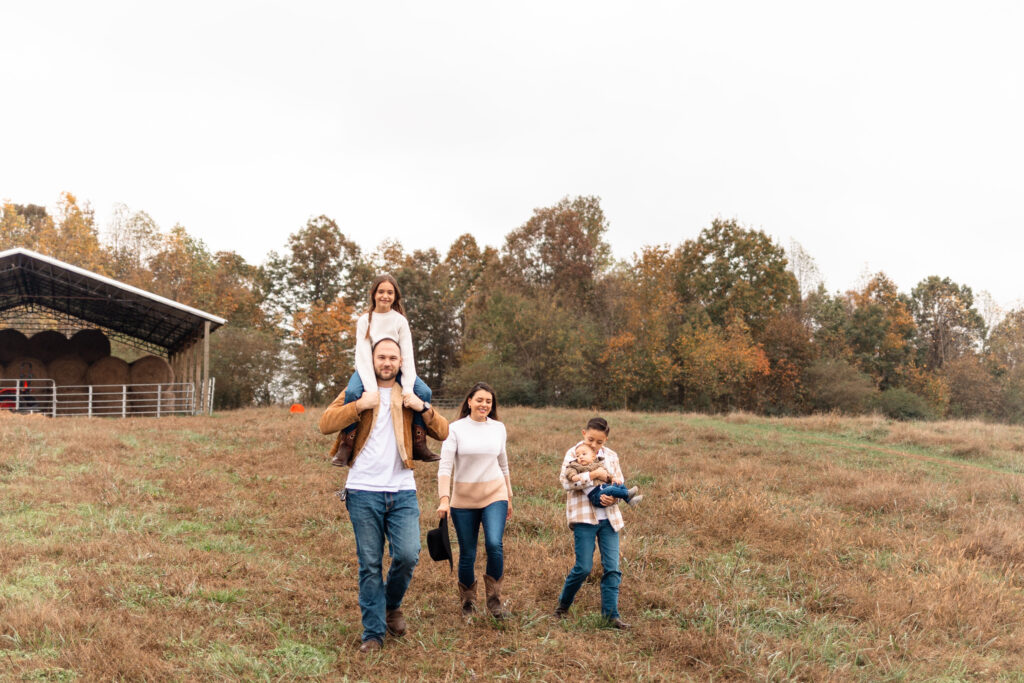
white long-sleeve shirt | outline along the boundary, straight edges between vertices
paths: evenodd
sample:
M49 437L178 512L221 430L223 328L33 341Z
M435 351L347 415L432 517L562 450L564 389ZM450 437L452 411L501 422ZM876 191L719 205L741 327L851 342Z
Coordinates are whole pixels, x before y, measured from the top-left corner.
M394 310L385 313L374 313L371 322L368 312L361 315L357 322L355 356L355 365L365 391L377 391L378 387L373 367L372 352L373 345L382 338L387 337L397 339L402 356L401 379L402 395L412 394L416 376L414 354L410 327L405 316ZM369 326L369 338L366 337Z

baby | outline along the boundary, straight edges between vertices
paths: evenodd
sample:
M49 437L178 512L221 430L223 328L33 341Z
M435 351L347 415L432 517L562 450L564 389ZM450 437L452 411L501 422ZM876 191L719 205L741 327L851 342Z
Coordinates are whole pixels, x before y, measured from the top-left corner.
M627 489L622 482L608 483L601 482L586 490L585 492L592 504L597 507L607 507L600 502L601 495L606 495L625 500L633 507L643 500L643 495L638 493L637 486ZM574 451L575 458L566 465L566 475L572 482L579 481L582 472L592 472L603 467L602 463L597 461L595 452L586 443L580 443Z

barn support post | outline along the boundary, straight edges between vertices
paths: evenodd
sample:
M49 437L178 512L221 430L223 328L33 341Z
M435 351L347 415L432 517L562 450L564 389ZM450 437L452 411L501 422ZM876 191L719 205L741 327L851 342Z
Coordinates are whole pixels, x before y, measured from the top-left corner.
M202 385L203 389L202 393L203 399L202 405L204 414L209 414L213 411L209 399L209 389L208 385L209 375L209 345L210 325L210 321L204 321L203 336Z

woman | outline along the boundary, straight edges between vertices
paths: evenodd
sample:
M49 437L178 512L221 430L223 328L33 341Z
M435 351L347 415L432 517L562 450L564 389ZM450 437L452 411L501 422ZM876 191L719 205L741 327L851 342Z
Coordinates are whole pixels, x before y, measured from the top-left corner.
M376 392L378 388L373 368L372 349L375 342L384 337L389 337L398 341L402 358L402 363L399 381L404 396L414 394L429 406L432 395L431 389L416 375L411 331L404 310L401 293L397 283L391 275L386 273L377 276L371 284L369 291L369 310L358 318L356 330L355 364L356 368L346 388L345 403L355 401L366 391ZM413 459L430 462L436 461L440 458L429 450L426 440L426 431L422 416L417 412L413 419ZM346 429L337 453L331 461L333 465L346 466L351 458L356 424Z
M621 575L619 568L619 532L624 526L622 515L611 496L601 495L600 502L607 507L599 507L592 505L585 492L599 482L622 483L624 479L617 454L605 445L611 430L606 420L596 416L588 422L582 433L583 439L568 450L564 457L559 476L561 485L567 491L566 506L568 524L574 535L575 564L567 576L554 615L559 618L565 617L579 589L592 570L595 542L600 550L603 573L601 579L601 613L611 627L628 630L629 625L621 620L618 610L618 598ZM567 476L567 464L575 458L575 450L581 443L590 446L602 467L590 472L583 473L575 482Z
M438 483L440 503L437 511L441 520L450 514L457 536L459 548L458 583L464 616L471 616L475 608L477 583L474 572L479 528L483 527L487 559L485 572L486 606L493 617L500 619L508 616L502 603L501 593L503 573L503 536L506 522L512 515L511 499L512 495L506 449L506 428L498 419L496 397L492 388L481 381L473 386L462 403L459 419L450 424L448 438L443 442L438 473Z

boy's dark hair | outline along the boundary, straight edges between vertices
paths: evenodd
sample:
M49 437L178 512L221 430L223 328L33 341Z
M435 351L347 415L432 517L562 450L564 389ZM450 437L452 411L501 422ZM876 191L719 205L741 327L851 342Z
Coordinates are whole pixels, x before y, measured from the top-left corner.
M606 420L601 417L594 417L589 420L586 426L586 430L591 430L591 429L603 432L607 435L610 435L610 428Z

